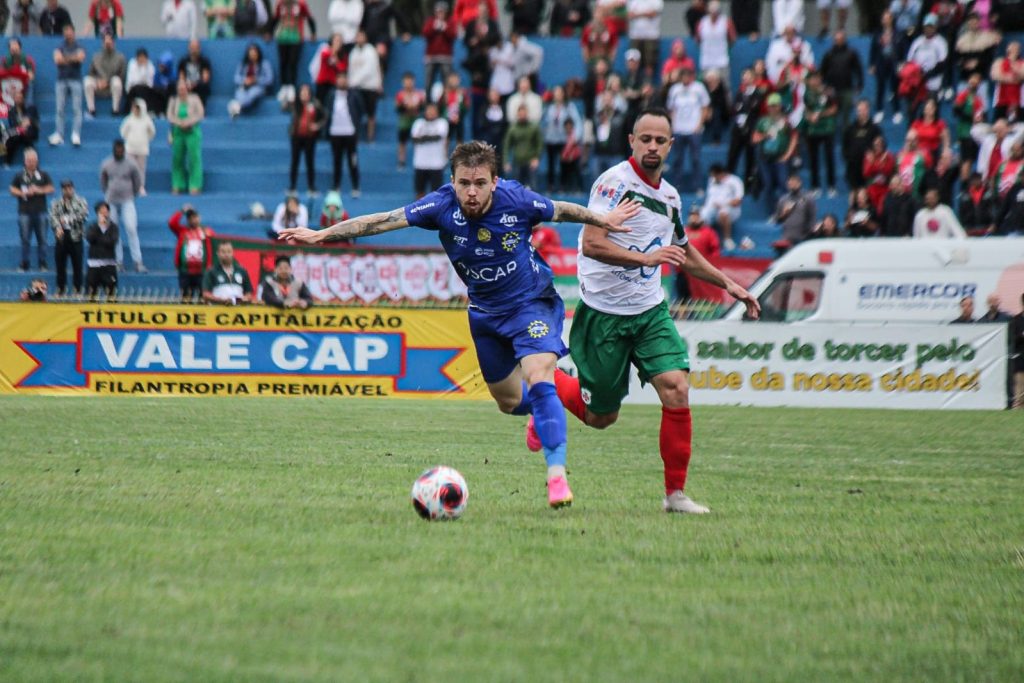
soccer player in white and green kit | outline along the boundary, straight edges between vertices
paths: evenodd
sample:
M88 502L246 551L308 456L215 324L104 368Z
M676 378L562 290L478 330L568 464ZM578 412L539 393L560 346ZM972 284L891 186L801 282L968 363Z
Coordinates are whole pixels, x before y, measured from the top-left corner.
M664 109L648 109L641 113L629 138L632 149L631 157L604 172L592 187L588 209L602 214L630 198L642 205L639 213L622 224L632 231L614 234L586 224L580 235L578 265L581 299L577 307L570 335L571 355L578 369L578 379L556 370L556 390L563 405L585 424L602 430L615 422L628 388L630 363L637 367L641 380L654 385L663 406L659 443L664 467L665 511L702 514L710 509L689 499L684 491L691 450L692 427L688 398L688 353L668 310L660 275L662 264L670 264L722 288L746 305L748 314L755 319L760 313L759 303L746 290L709 263L687 241L683 226L679 192L661 177L672 143L671 119ZM531 422L527 428L527 444L533 451L540 448Z

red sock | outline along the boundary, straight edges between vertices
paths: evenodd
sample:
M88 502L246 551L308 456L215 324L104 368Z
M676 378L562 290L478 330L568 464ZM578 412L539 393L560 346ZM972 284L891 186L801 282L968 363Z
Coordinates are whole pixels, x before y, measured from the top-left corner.
M664 475L666 494L670 494L674 491L684 489L691 452L692 427L691 412L689 408L671 408L663 407L659 442L661 455L664 465Z
M585 422L586 406L583 400L579 382L577 378L570 376L561 370L556 368L554 376L556 391L559 398L564 407L581 421Z

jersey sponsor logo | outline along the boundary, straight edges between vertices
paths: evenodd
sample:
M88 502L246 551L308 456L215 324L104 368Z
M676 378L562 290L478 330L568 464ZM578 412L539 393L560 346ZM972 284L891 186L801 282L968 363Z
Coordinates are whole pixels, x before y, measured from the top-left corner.
M643 266L639 266L639 277L629 273L637 268L630 268L615 272L621 280L637 283L648 280L660 272L661 265L656 265L650 268ZM634 251L647 254L646 253L662 248L662 242L661 237L656 237L647 246L641 249L634 245L628 247L629 251Z
M585 405L590 405L592 398L592 394L590 390L586 388L581 388L581 397Z
M460 209L457 209L453 212L452 217L455 225L460 226L465 226L467 222L464 217Z
M431 202L429 203L423 204L412 207L409 211L409 213L417 213L432 207L435 206L435 202Z
M514 259L502 266L490 267L473 268L460 261L456 262L456 266L461 273L469 280L486 282L494 282L510 275L516 271L517 265Z
M480 242L486 242L490 241L491 237L491 232L486 228L479 228L477 232L477 240Z
M536 320L530 322L527 327L527 331L531 338L537 339L548 335L550 328L544 321Z
M543 202L535 200L533 200L533 206L538 209L543 209L541 210L548 208L547 204Z
M456 235L452 235L451 238L454 242L461 246L466 246L468 243L468 239L466 236Z
M480 256L493 257L495 253L493 249L483 248L478 246L474 251L475 256Z
M502 247L505 251L510 252L514 251L520 243L520 236L516 233L506 233L501 240Z
M510 226L514 225L518 223L518 217L514 215L503 213L499 220L499 223L506 226Z

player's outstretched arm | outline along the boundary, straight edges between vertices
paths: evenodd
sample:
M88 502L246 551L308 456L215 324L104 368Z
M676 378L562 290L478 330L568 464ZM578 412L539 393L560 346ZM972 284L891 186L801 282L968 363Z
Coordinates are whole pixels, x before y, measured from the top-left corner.
M744 303L748 317L752 319L758 319L760 312L760 304L749 292L707 261L705 257L695 248L688 243L681 247L686 253L685 263L682 264L682 269L693 276L722 288L734 298Z
M553 201L554 209L553 221L577 223L593 226L612 232L631 232L630 228L624 226L624 222L638 213L641 208L641 204L633 199L620 202L614 209L605 214L596 213L585 207L574 203L561 201Z
M290 228L282 230L279 234L280 238L292 242L310 244L316 244L378 234L409 226L404 208L398 208L388 212L383 212L352 218L335 224L323 230L313 230L306 228Z
M642 252L624 247L609 239L607 230L591 225L585 225L582 234L582 252L584 256L611 265L629 268L652 267L668 264L681 268L685 262L686 256L682 248L673 244L648 252Z

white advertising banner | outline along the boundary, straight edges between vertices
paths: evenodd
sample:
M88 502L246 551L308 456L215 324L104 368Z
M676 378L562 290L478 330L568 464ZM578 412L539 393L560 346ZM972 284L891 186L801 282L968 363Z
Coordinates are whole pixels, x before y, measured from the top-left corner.
M1002 409L1006 407L1008 334L1006 325L982 324L954 325L868 325L862 324L794 325L769 323L687 322L676 325L689 346L691 397L693 404L924 409ZM641 387L634 368L628 403L658 403L658 396L651 385Z

